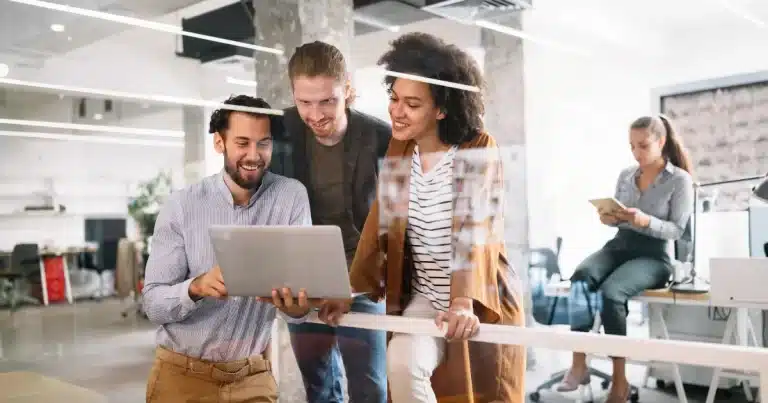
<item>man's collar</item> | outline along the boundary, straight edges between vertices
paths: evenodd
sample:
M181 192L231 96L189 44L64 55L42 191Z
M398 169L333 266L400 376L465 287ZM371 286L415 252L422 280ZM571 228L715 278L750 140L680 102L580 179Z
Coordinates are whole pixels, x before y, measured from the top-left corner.
M217 176L215 181L217 190L225 200L229 201L234 207L235 203L233 195L226 182L226 178L227 174L225 169L222 169ZM251 207L269 185L273 179L273 174L267 170L263 175L260 183L256 191L252 194L246 207Z

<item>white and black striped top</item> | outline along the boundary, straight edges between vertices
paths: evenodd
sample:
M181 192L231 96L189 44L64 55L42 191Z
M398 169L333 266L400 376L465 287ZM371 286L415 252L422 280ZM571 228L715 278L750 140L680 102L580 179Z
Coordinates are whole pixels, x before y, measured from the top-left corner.
M429 172L422 172L419 152L417 146L413 154L411 174L407 234L412 250L415 271L412 280L413 290L429 299L437 310L446 311L450 304L451 229L453 214L453 164L456 147L450 149Z

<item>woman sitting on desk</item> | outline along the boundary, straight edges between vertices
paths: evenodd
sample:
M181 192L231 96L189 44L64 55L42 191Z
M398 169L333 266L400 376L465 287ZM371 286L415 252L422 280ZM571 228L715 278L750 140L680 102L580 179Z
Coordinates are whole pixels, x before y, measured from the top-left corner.
M667 241L681 239L693 209L693 186L689 159L668 118L661 116L642 117L634 121L630 127L629 139L633 155L638 164L622 171L617 181L615 198L628 208L612 214L600 211L600 219L603 224L619 228L616 235L599 250L585 259L577 268L571 280L585 282L591 291L600 290L603 296L601 318L605 334L626 335L627 301L647 289L663 287L669 279L672 270L671 259L667 252ZM558 391L572 391L582 384L588 384L590 379L585 353L574 352L572 366L559 386ZM630 394L630 387L625 374L625 358L613 357L613 371L608 403L625 402ZM590 331L583 328L571 328L576 331Z

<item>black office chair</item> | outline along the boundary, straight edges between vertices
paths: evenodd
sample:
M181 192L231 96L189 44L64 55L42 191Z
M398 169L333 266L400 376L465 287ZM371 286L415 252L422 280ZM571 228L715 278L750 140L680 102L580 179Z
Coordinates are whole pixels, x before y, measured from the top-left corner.
M554 275L562 276L561 269L559 263L559 259L562 248L563 241L563 237L557 237L556 242L555 249L547 248L533 248L530 253L529 260L529 279L532 268L544 268L546 272L546 281L549 282ZM558 295L553 297L543 297L551 300L548 317L545 322L539 313L537 320L541 324L549 326L553 324L558 305L562 301Z
M41 261L39 254L39 249L37 244L18 244L14 246L11 256L10 268L0 271L0 277L6 285L9 285L5 296L8 304L13 311L22 303L38 305L41 303L37 298L32 297L29 293L30 285L44 281L40 278L41 273L40 269Z
M554 274L561 275L559 263L559 257L562 249L563 237L556 237L556 245L554 251L550 248L535 248L531 249L529 263L529 269L535 267L541 267L546 269L546 275L547 279L551 279Z
M529 268L534 267L544 267L547 271L547 281L555 274L562 276L559 264L559 257L562 247L563 238L558 236L555 251L547 248L542 248L532 249L532 253L537 255L529 265ZM546 381L538 386L534 392L530 393L529 397L531 402L537 402L541 400L540 392L543 390L548 390L563 380L567 372L567 369L555 373ZM601 380L601 387L606 390L610 385L612 377L608 374L595 368L590 366L589 371L590 377L596 377ZM594 316L598 314L596 306L593 306L590 296L591 295L586 288L586 284L582 283L583 288L581 293L585 297L587 310L591 318L590 323L594 323ZM559 296L553 296L548 321L542 324L549 325L553 324L558 304L561 300ZM630 385L631 390L630 395L630 400L632 403L639 401L639 390L635 385ZM590 388L590 398L594 397ZM593 401L588 399L587 403L591 403Z

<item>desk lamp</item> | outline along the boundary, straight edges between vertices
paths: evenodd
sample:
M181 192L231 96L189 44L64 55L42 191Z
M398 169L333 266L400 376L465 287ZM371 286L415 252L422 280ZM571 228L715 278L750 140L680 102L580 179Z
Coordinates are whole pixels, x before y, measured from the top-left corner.
M671 287L670 288L673 292L699 294L708 292L710 287L706 280L697 278L695 269L696 265L695 257L697 239L696 230L698 211L698 198L699 188L712 186L760 180L760 184L752 189L752 196L764 202L768 203L768 176L754 176L731 180L721 181L704 184L694 184L694 210L691 229L693 234L693 242L691 262L692 263L690 275ZM768 256L768 245L766 245L766 253Z

